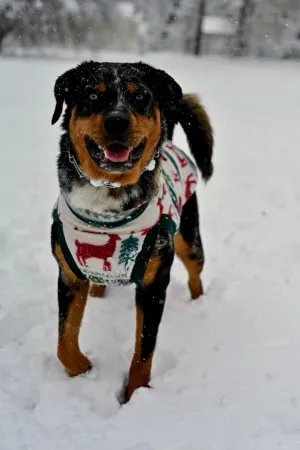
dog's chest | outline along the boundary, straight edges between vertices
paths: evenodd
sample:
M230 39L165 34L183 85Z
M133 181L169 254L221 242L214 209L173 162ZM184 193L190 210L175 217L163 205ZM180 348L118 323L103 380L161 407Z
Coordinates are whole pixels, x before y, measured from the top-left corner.
M116 196L112 195L109 188L105 187L96 187L88 183L82 186L78 185L73 186L72 190L68 195L68 202L73 209L78 210L85 210L92 211L96 213L103 214L113 211L120 212L123 204L128 201L128 195L124 191L121 196ZM134 200L138 198L139 194L139 190L138 187L131 189L130 195L130 199Z

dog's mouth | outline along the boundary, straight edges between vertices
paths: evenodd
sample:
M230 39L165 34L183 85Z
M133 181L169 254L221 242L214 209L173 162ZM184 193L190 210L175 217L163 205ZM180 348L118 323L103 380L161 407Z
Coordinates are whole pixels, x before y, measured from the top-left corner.
M104 154L106 159L113 162L123 162L128 161L130 152L132 151L132 148L126 146L121 144L115 143L116 144L111 144L107 146L104 150Z
M145 147L146 140L144 139L135 147L128 146L117 142L112 143L104 147L99 146L92 138L86 136L85 139L86 146L91 157L99 166L112 171L122 171L128 170L133 167L134 163L140 158Z

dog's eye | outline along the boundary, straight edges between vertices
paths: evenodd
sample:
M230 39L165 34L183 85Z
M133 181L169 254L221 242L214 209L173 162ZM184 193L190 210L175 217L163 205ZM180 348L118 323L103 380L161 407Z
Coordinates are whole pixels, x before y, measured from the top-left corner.
M98 99L98 97L96 93L91 93L89 96L90 100L94 100L93 101Z
M144 99L144 95L142 94L137 94L136 96L136 100L140 101Z

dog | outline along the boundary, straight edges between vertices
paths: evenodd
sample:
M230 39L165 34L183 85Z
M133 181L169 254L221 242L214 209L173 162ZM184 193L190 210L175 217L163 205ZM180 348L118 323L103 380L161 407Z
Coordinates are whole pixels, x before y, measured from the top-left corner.
M60 140L60 151L57 164L60 195L54 209L51 233L52 252L58 264L58 294L59 316L58 357L70 376L82 374L91 369L91 362L81 353L78 340L80 327L91 283L91 295L103 297L106 286L136 283L136 339L134 353L128 376L123 388L122 403L128 402L136 389L149 386L151 368L159 326L163 312L174 254L180 258L188 272L191 297L195 299L204 294L200 276L204 263L204 254L199 228L198 204L195 191L197 180L197 166L206 182L212 175L213 132L207 113L194 94L183 95L181 87L170 75L145 63L111 63L88 61L81 64L58 77L54 90L56 104L52 119L52 125L58 121L66 104L62 125L63 133ZM181 123L196 164L171 142L176 123Z

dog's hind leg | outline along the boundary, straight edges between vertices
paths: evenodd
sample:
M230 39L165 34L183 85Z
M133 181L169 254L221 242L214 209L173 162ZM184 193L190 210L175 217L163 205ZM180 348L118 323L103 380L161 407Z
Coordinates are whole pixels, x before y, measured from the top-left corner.
M199 226L199 220L197 200L196 194L194 193L185 204L183 207L179 232L174 236L175 252L176 254L186 267L189 277L189 287L192 299L196 299L203 294L202 282L200 276L204 263L204 255Z

